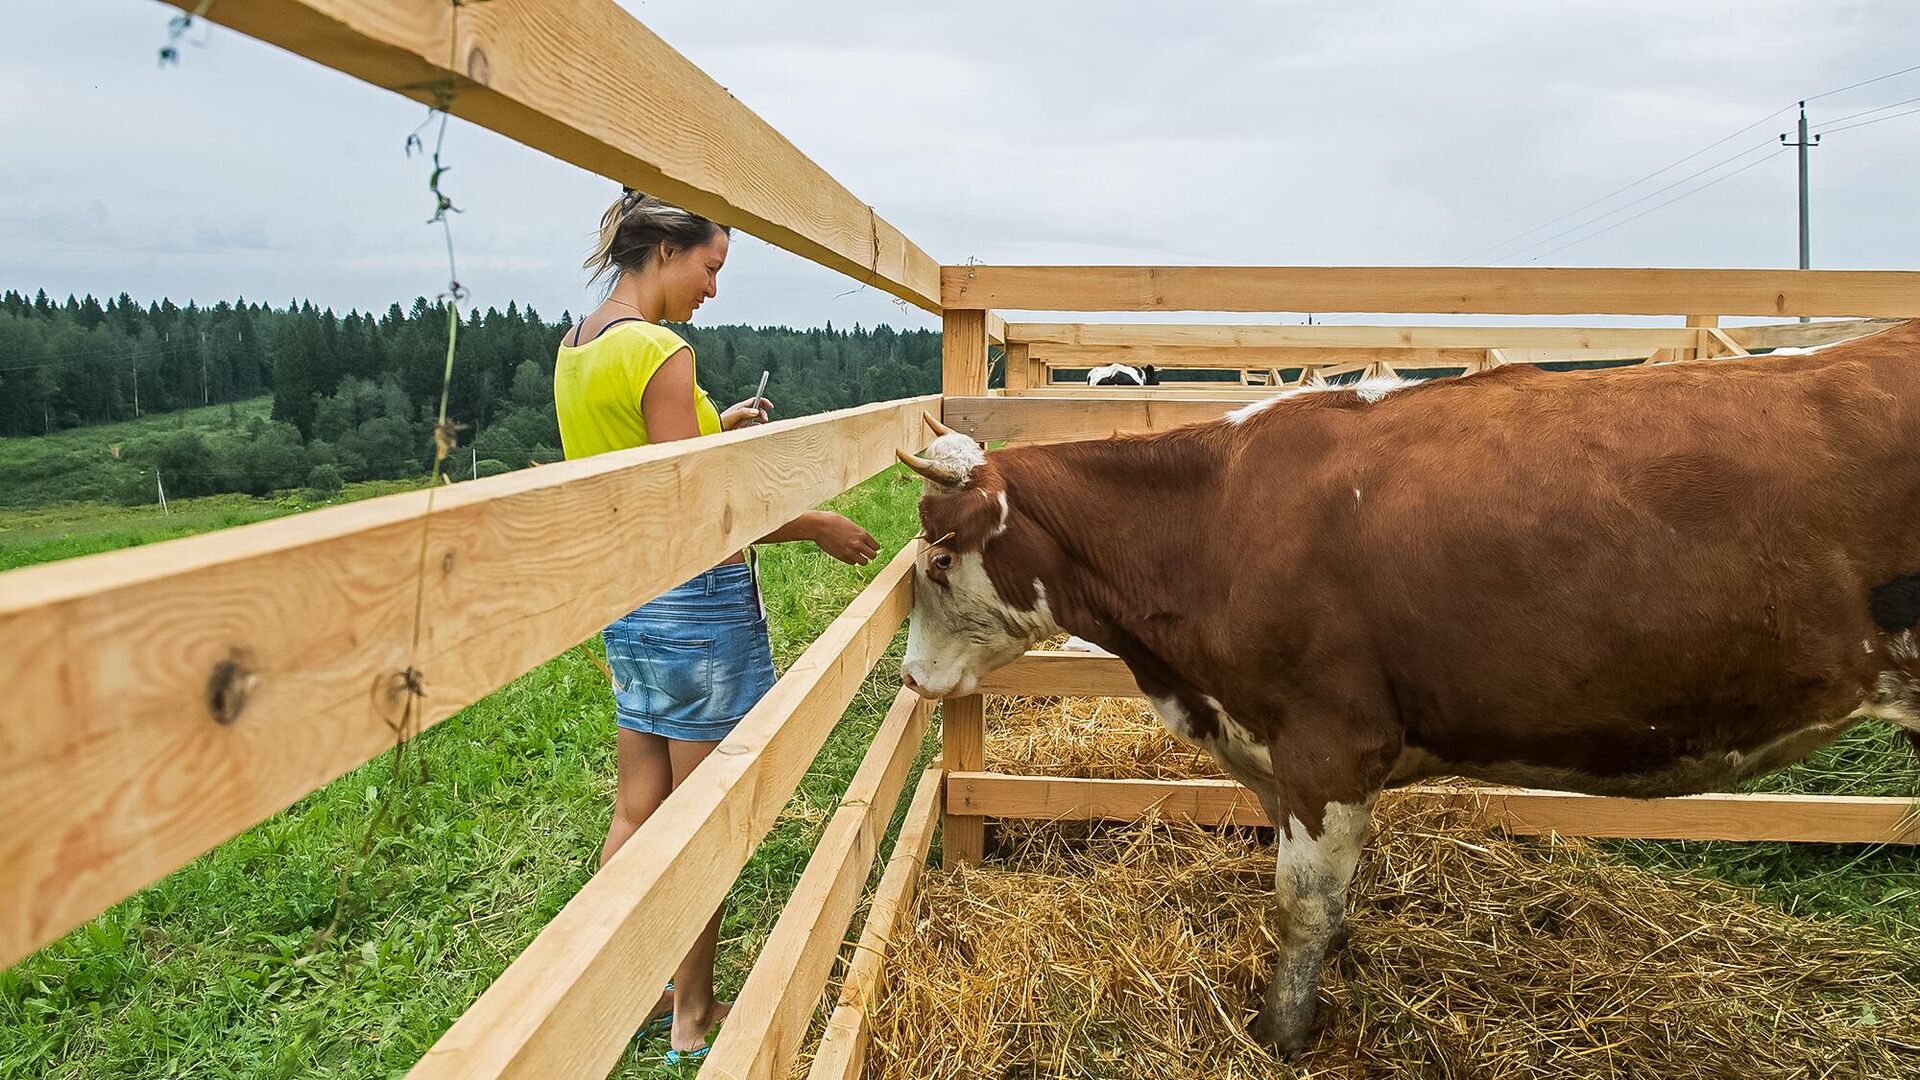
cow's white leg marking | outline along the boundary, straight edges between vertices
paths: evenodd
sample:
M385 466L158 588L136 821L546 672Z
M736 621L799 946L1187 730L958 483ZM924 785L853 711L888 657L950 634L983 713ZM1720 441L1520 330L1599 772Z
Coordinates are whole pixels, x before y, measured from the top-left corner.
M1317 1002L1318 979L1329 947L1342 927L1348 887L1369 832L1372 796L1360 803L1326 803L1318 836L1312 836L1300 818L1289 816L1285 828L1277 831L1275 934L1280 944L1277 962L1255 1030L1256 1036L1288 1053L1304 1047Z

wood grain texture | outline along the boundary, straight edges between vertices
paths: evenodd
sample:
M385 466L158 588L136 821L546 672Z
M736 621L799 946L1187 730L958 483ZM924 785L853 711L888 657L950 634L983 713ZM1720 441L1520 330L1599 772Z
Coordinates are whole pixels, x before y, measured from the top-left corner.
M732 1010L702 1066L702 1077L765 1080L787 1076L820 1000L883 837L920 745L932 710L930 704L904 688L897 695L758 955Z
M1176 370L1313 367L1335 364L1364 364L1385 361L1408 367L1460 367L1482 358L1485 349L1350 346L1197 346L1156 344L1097 346L1036 343L1027 346L1030 357L1057 368L1089 368L1113 362L1137 367L1151 364L1163 369Z
M990 308L1005 311L1223 311L1552 315L1598 314L1906 317L1920 315L1920 271L1497 268L1477 267L1095 266L969 266L942 266L942 299L945 310Z
M1156 431L1219 418L1238 406L1234 401L1190 399L1157 391L1131 391L1104 387L1099 393L1076 398L1058 398L1023 396L947 398L943 408L944 423L983 442L1043 443L1107 437L1116 434Z
M942 328L942 385L944 394L981 395L987 393L988 371L988 342L984 312L960 311L945 313Z
M9 962L393 745L408 700L399 673L413 667L420 690L409 725L416 732L450 715L798 514L892 464L894 448L926 444L920 415L939 400L929 397L786 421L705 438L551 465L437 489L401 494L201 536L0 574L0 679L13 704L0 735L0 807L18 827L0 837L0 961ZM209 712L209 689L229 669L245 705L224 723Z
M658 993L778 815L861 684L886 649L911 608L912 547L897 556L798 659L773 689L435 1044L408 1075L416 1080L486 1080L497 1077L605 1076L619 1059Z
M1008 323L1009 341L1091 347L1140 346L1231 348L1469 349L1506 348L1625 348L1646 351L1692 340L1685 328L1643 327L1469 326L1275 325L1082 323Z
M916 890L940 816L945 774L936 767L922 773L854 950L837 1004L830 1017L809 1072L809 1080L851 1080L862 1075L870 1034L870 1018L885 989L885 961L892 946L909 927Z
M983 768L985 757L984 700L978 693L966 696L943 699L941 706L942 767L948 771L971 771ZM943 819L942 838L943 865L950 867L966 864L977 864L984 855L984 823L978 816L953 813L951 807Z
M1413 799L1463 807L1477 813L1487 824L1519 834L1617 838L1920 844L1920 823L1913 800L1875 797L1753 794L1711 794L1665 799L1638 800L1526 789L1413 787L1385 793L1382 800ZM1208 824L1270 825L1256 797L1232 780L1106 780L971 773L949 774L947 798L950 810L992 817L1046 820L1136 820L1151 810Z
M386 89L429 103L442 87L455 90L451 112L566 162L655 194L900 297L928 311L939 311L937 264L743 104L611 0L489 0L456 7L445 0L219 0L203 17ZM184 10L199 6L190 0L169 0Z
M1804 323L1797 322L1725 328L1725 332L1731 339L1749 350L1788 347L1811 347L1833 343L1880 331L1899 324L1902 319L1858 319L1854 320L1833 320Z
M978 687L978 693L1015 696L1144 697L1123 661L1111 655L1061 650L1030 650L1010 664L981 676Z

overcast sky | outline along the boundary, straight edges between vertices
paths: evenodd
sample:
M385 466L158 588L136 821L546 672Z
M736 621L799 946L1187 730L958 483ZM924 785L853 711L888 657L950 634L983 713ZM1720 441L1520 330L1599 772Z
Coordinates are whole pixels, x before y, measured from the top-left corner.
M739 0L626 0L624 5L941 262L1446 264L1465 258L1545 265L1794 266L1796 255L1794 155L1757 152L1584 228L1580 223L1792 128L1782 114L1613 200L1484 255L1479 250L1560 215L1808 96L1920 63L1920 5L1908 0L1488 0L1262 3L780 4ZM59 4L10 4L0 45L0 287L209 301L237 296L368 308L439 291L446 275L422 162L401 152L424 107L222 29L198 30L173 69L154 62L172 9L144 0L64 0ZM592 304L579 264L614 184L457 121L446 148L461 274L478 304L531 303L550 317ZM1832 268L1920 268L1920 114L1833 133L1813 153L1813 265ZM880 293L759 242L741 237L702 322L933 325ZM1815 130L1876 106L1916 102L1859 118L1874 121L1920 105L1919 71L1812 101ZM1723 175L1728 179L1666 208L1658 205Z

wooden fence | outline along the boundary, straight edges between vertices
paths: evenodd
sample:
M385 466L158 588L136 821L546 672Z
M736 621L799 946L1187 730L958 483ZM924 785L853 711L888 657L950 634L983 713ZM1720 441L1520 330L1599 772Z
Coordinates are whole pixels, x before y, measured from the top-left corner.
M942 393L360 503L239 529L0 575L0 679L16 710L0 738L0 804L13 826L0 841L0 961L10 963L215 845L574 644L614 618L891 462L893 449L920 445L924 409L985 440L1079 439L1208 419L1269 390L1064 393L1046 386L1045 366L1118 355L1243 361L1233 350L1319 350L1327 365L1507 361L1506 350L1670 349L1669 360L1814 340L1833 329L1717 330L1718 315L1920 316L1920 274L1879 272L1237 267L942 267L610 0L220 0L206 17L420 101L451 95L452 112L579 166L662 195L943 315ZM426 1054L415 1077L602 1076L618 1058L655 994L789 798L838 717L910 612L912 547L887 564L731 735ZM930 716L923 702L897 696L756 964L703 1071L728 1078L784 1075L839 958L845 974L811 1072L823 1080L859 1075L888 947L904 931L938 820L948 860L979 859L989 817L1131 817L1155 806L1207 821L1257 821L1258 807L1232 784L1070 780L986 774L981 695L942 703L940 764L920 776L858 942L847 958L840 947ZM1901 801L1732 796L1650 802L1496 790L1443 789L1405 796L1458 800L1521 832L1914 841ZM1681 315L1682 328L1142 327L1008 323L991 309L1046 311L1178 310ZM1138 688L1111 657L1032 653L982 684L982 693L1136 695ZM989 394L989 342L1006 343L1008 389ZM612 545L580 523L603 522L627 542Z

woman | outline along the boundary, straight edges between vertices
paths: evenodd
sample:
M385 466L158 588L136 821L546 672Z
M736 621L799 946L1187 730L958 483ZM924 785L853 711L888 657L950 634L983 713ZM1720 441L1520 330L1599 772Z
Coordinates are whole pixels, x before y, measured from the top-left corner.
M561 438L568 459L649 444L708 435L766 419L771 402L754 398L719 412L697 382L694 352L664 321L686 322L705 300L716 295L716 280L729 252L730 230L662 200L629 190L605 213L597 249L585 264L595 280L613 278L606 301L571 327L558 349L554 386ZM763 607L746 553L740 553L639 608L604 631L616 702L618 781L616 803L600 860L604 864L775 683ZM654 1011L654 1020L671 1011L669 1063L705 1055L707 1034L730 1007L713 998L713 964L720 922L718 911L683 961ZM838 514L809 511L760 542L811 541L837 560L860 566L878 555L878 544L863 528Z

